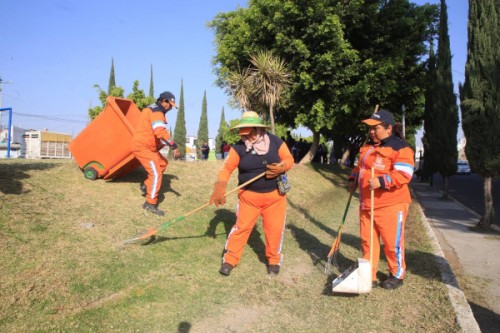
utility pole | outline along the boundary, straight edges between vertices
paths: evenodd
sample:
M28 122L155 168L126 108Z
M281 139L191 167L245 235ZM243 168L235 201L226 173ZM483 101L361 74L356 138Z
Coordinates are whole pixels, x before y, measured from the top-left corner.
M2 104L3 90L3 84L11 84L15 82L11 81L3 81L2 77L0 77L0 109L2 108ZM1 120L2 116L2 114L0 111L0 129L2 128L2 124Z

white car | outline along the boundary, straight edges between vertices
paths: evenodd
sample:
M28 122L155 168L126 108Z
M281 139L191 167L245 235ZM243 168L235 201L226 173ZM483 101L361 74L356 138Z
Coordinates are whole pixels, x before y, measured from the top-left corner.
M471 172L470 167L467 161L461 160L460 159L457 163L457 169L456 174L464 174L469 175Z

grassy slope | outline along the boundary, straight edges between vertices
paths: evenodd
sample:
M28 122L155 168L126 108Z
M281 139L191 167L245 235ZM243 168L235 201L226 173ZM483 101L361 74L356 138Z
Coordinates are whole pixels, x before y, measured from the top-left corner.
M1 160L0 165L0 272L0 331L10 332L87 331L110 332L307 332L457 332L455 317L416 209L412 208L406 230L408 273L404 287L390 292L377 288L370 295L352 296L333 296L330 290L333 277L324 274L325 260L340 223L347 199L345 187L346 171L339 168L297 166L289 175L293 188L288 197L287 227L283 249L285 257L280 275L270 279L265 272L264 237L260 222L251 237L240 264L229 277L219 276L220 257L227 233L235 218L236 195L231 195L226 205L220 209L210 206L161 232L154 243L122 246L122 241L149 227L155 227L199 207L208 201L221 162L170 162L164 181L167 191L160 207L168 211L165 219L145 215L141 207L143 200L139 193L139 183L145 175L140 169L118 181L87 181L72 161L47 161ZM344 230L339 261L343 271L359 256L358 200L353 199ZM235 174L228 189L237 187ZM378 268L385 275L385 260Z

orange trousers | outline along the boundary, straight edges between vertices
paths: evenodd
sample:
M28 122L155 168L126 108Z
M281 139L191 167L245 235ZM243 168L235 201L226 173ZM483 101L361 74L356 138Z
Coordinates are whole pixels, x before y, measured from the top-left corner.
M146 201L151 204L157 204L158 199L158 195L162 184L163 173L168 165L168 161L158 152L147 150L143 150L141 151L134 151L133 153L134 155L144 167L148 174L145 184L147 189Z
M282 261L282 254L281 252L284 234L286 215L286 196L279 194L277 190L266 193L260 193L249 191L240 190L238 194L239 200L237 210L237 220L230 232L227 239L223 256L222 261L235 266L239 263L241 256L259 216L262 216L263 225L266 242L266 256L269 265L280 265Z
M394 205L374 209L373 251L372 274L372 280L375 281L380 254L380 239L382 239L384 246L384 251L388 264L389 272L396 278L401 279L404 277L406 270L404 240L404 231L406 219L409 207L409 203L402 203ZM360 210L360 231L362 255L364 259L370 259L370 210Z

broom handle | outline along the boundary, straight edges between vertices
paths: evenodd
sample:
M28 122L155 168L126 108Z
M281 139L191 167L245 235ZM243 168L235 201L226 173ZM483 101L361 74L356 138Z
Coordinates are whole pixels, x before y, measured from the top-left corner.
M372 268L373 264L373 237L374 217L374 189L372 188L370 193L371 197L370 212L370 265ZM371 170L371 177L373 180L374 176L374 167L372 167Z
M251 179L235 188L224 194L225 197L234 192L248 185L258 179L264 176L266 172L264 172L260 174ZM189 216L205 208L210 205L210 202L207 203L183 215L184 218Z

